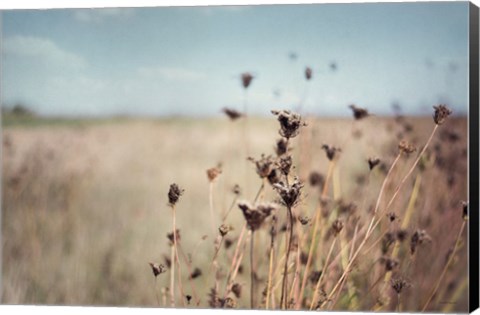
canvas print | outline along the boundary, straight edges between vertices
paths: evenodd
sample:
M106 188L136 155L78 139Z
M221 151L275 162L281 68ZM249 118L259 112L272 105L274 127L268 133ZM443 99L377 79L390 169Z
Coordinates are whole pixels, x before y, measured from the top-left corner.
M476 279L470 279L469 253L469 218L478 214L471 214L469 188L469 128L470 19L476 7L467 2L392 3L122 8L28 10L4 10L1 14L2 97L1 258L1 300L3 304L63 305L325 311L420 312L451 313L468 312Z

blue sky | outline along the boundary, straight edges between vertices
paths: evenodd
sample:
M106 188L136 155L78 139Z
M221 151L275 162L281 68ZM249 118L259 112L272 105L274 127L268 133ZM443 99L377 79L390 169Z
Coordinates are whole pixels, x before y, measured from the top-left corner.
M463 2L439 3L332 4L222 7L32 10L4 11L2 15L2 76L3 104L10 105L21 102L43 115L87 116L129 114L138 115L219 115L221 107L243 108L244 92L239 75L247 70L256 75L247 93L249 113L264 115L274 108L296 108L304 98L304 111L330 116L351 115L347 105L354 103L377 114L391 114L391 103L399 103L406 114L430 114L432 105L442 102L449 104L456 113L467 113L468 55L468 2ZM306 66L313 67L313 80L306 82L303 73ZM294 60L288 56L292 51L299 57ZM330 67L331 63L338 65L334 72Z

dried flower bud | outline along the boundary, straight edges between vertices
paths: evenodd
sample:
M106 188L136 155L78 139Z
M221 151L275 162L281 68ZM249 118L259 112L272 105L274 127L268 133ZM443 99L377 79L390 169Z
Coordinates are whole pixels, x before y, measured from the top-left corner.
M303 184L297 179L299 178L295 178L294 181L291 186L289 186L282 182L277 183L273 185L273 187L281 197L283 202L286 206L290 208L297 204L300 198L301 194L301 189L303 188Z
M237 184L236 183L232 189L232 191L236 196L237 194L237 196L241 194L241 189L239 185Z
M288 152L288 143L286 139L285 138L281 138L276 141L275 153L276 151L277 156L281 156Z
M219 232L222 237L223 237L228 234L228 232L232 231L233 229L234 228L230 225L222 224L219 228Z
M240 298L241 297L242 287L239 283L235 283L233 284L231 289L236 298Z
M305 78L308 80L310 80L312 77L313 72L311 68L310 67L306 67L305 72Z
M442 105L434 106L433 105L434 111L435 109L433 117L434 121L437 125L440 125L444 123L447 117L451 115L453 113L452 112L446 105L440 104Z
M416 149L413 145L409 143L405 140L403 140L399 143L398 147L401 153L407 154L408 155L416 151Z
M281 157L280 157L278 161L277 162L278 169L286 176L290 173L290 170L292 166L292 159L291 155L285 155Z
M168 194L169 203L172 207L173 206L178 202L179 198L184 192L184 190L179 188L180 187L176 184L174 183L170 185L170 188Z
M366 109L357 107L357 106L353 104L349 106L352 109L354 117L357 120L359 120L369 116L370 115Z
M344 226L343 222L341 220L337 219L332 223L332 226L331 226L334 236L336 236L340 233Z
M355 212L357 208L357 206L356 204L352 202L348 203L343 200L344 199L340 199L337 201L338 209L340 214L345 214L349 215Z
M298 135L301 126L306 126L306 123L302 121L300 114L293 113L288 110L271 110L272 114L276 115L281 127L279 131L280 135L288 139L292 138Z
M149 264L155 277L159 276L158 275L163 273L166 272L166 269L164 265L156 263L149 262Z
M325 182L325 179L323 175L318 172L314 171L312 171L309 176L309 182L312 187L318 186L320 189L324 186Z
M387 214L387 218L388 218L390 222L394 222L397 218L398 220L398 216L393 212L391 212Z
M243 116L244 115L240 112L234 109L227 108L223 108L222 111L227 115L229 119L233 121Z
M371 170L380 163L380 159L375 157L371 157L368 159L369 169Z
M222 173L220 166L216 166L218 167L211 168L207 170L207 176L209 181L212 182Z
M431 241L431 237L427 234L425 230L417 230L412 236L410 246L412 256L415 252L417 247L425 242L430 241Z
M381 259L380 257L380 262L385 265L386 272L387 271L391 271L396 268L399 264L398 260L390 258L391 257L382 257Z
M341 152L341 150L342 149L331 146L330 146L326 144L323 144L322 147L325 151L328 159L331 161L334 159L337 152Z
M309 276L309 279L313 285L317 285L316 284L320 278L321 277L322 271L320 270L318 271L312 271Z
M233 298L227 297L224 299L220 299L221 301L221 306L222 308L231 309L235 308L237 304L236 305L236 301Z
M169 233L167 233L167 237L172 245L174 241L174 235L173 231ZM175 230L176 242L179 242L181 238L180 235L180 230L178 229Z
M273 168L267 178L269 182L272 186L275 184L280 182L281 181L280 172L278 169Z
M232 244L233 246L233 240L229 238L226 238L224 242L225 249L229 249L231 246Z
M395 290L397 294L401 294L402 290L411 286L411 284L406 280L402 278L393 278L391 281L391 287Z
M195 279L201 276L202 274L202 272L200 268L196 267L190 275L189 279Z
M396 233L396 238L399 242L403 242L407 237L408 235L408 231L404 229L399 229Z
M274 161L272 157L270 155L268 156L264 156L266 155L262 154L260 159L258 160L253 159L255 158L250 157L247 159L256 165L256 171L260 178L265 178L269 176L272 170L274 165Z
M273 211L277 209L276 205L272 203L261 203L253 207L249 202L243 201L238 203L238 206L242 211L248 226L252 231L254 231L260 228L264 221Z
M189 305L192 298L192 296L190 295L185 295L186 301L187 299L187 304Z
M246 89L250 86L251 82L252 81L254 77L251 73L247 72L241 74L241 78L243 87Z
M300 222L302 225L306 225L310 223L311 221L311 219L309 217L305 216L301 216L298 218Z

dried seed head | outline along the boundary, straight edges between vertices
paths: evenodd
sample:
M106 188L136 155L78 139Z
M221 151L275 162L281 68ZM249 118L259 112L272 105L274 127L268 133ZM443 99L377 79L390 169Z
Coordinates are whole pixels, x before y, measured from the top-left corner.
M222 237L226 236L229 232L233 230L233 227L231 225L223 224L219 227L219 232Z
M396 233L396 238L399 242L403 242L407 237L408 235L408 231L404 229L399 229Z
M299 178L295 178L291 186L289 186L282 182L277 183L273 185L273 187L277 192L280 196L285 206L286 206L290 208L297 204L300 200L301 192L302 187L303 189L303 184L297 179Z
M174 235L173 231L169 233L167 233L167 237L169 240L171 245L172 244L173 246L174 240ZM180 235L180 230L178 229L175 230L176 242L179 242L181 238Z
M317 301L318 301L315 307L315 310L317 310L321 309L321 307L328 299L328 298L327 294L323 288L318 292Z
M387 214L387 218L388 218L390 222L394 222L397 218L398 220L398 216L394 213L396 212L391 212Z
M308 261L308 253L302 251L300 255L300 262L302 265L306 265Z
M336 236L340 233L344 226L343 222L341 220L337 219L332 223L331 229L332 227L332 231L334 235L335 236Z
M221 303L219 297L218 299L218 294L216 289L215 288L211 288L209 294L208 293L209 298L208 303L209 301L209 306L212 308L217 308L221 307Z
M226 299L220 299L222 308L231 309L235 308L237 304L236 305L236 301L233 298L229 297L224 298Z
M222 172L220 164L219 166L211 168L206 171L207 173L208 181L213 182Z
M277 156L279 156L279 157L287 153L288 149L288 143L286 139L285 138L281 138L276 141L275 153L276 151Z
M266 155L262 154L260 159L258 160L253 159L255 158L249 157L248 160L255 164L257 173L260 177L261 178L265 178L269 176L274 166L274 162L273 158L269 155L270 156L264 156Z
M309 176L309 182L312 187L318 186L320 189L324 186L325 180L324 176L318 172L314 171L312 171Z
M313 72L311 68L310 67L306 67L305 70L305 78L308 80L310 80L312 77Z
M242 287L239 283L235 283L233 284L231 289L233 293L237 299L241 297Z
M468 220L469 216L468 215L468 202L464 201L461 201L462 206L463 210L462 217L464 220Z
M164 260L167 267L168 268L170 269L171 267L171 261L169 256L165 255L163 255Z
M412 235L410 245L411 252L412 256L416 251L416 248L420 245L427 241L429 242L431 241L431 237L427 234L425 230L418 230Z
M276 164L277 164L279 170L287 177L290 172L290 170L292 166L292 159L291 155L285 155L280 157Z
M270 184L273 185L281 181L280 172L278 169L273 168L267 178Z
M262 203L258 204L254 207L249 203L245 201L238 202L238 206L242 211L248 226L250 230L254 231L260 228L265 220L271 213L277 209L277 205L270 203Z
M231 247L232 244L233 246L233 240L229 238L226 238L224 242L225 249L227 249Z
M317 283L321 276L322 272L321 270L317 271L312 271L309 276L310 283L311 282L314 286Z
M192 298L192 296L190 295L185 295L186 301L187 299L187 304L189 305Z
M241 194L241 189L239 185L237 184L236 183L232 189L232 191L236 196L237 194L237 196Z
M311 219L309 217L305 216L301 216L298 218L300 222L302 225L306 225L310 223L311 221Z
M380 159L375 157L371 157L368 159L369 169L371 170L380 163Z
M246 89L250 86L251 82L252 81L254 77L251 73L247 72L241 74L241 78L243 87Z
M411 284L406 280L402 278L393 278L391 281L391 287L395 290L397 294L401 294L402 290L411 286Z
M398 146L398 147L401 153L408 155L416 151L416 149L413 145L409 143L405 140L401 140Z
M282 137L289 139L294 137L299 134L299 130L301 126L306 126L306 123L302 121L301 116L288 110L271 110L272 114L276 115L278 120L280 123L280 128L279 132Z
M342 199L340 199L337 201L338 209L340 214L345 214L349 215L353 214L356 210L357 209L357 205L356 204L352 202L348 203Z
M169 203L172 207L173 206L178 202L180 196L184 193L184 189L180 189L178 185L174 183L170 185L170 188L168 194Z
M391 271L396 268L399 264L398 260L390 258L391 257L381 257L380 260L381 263L385 265L386 272L387 271Z
M166 269L164 265L156 263L149 262L149 264L155 277L159 276L158 275L163 273L166 272Z
M238 119L239 118L243 116L244 115L240 112L234 109L227 108L223 108L222 111L227 115L229 119L233 121Z
M434 111L435 109L433 117L434 121L437 125L440 125L444 123L447 117L451 115L453 113L452 112L446 105L440 104L442 105L434 106L433 105Z
M325 151L328 159L331 161L334 159L337 152L341 152L341 149L336 147L330 146L326 144L323 144L322 147Z
M200 268L196 267L190 275L189 279L195 279L201 276L202 274L202 272Z
M349 106L352 109L354 117L357 120L359 120L369 116L370 115L366 109L357 107L357 106L353 104Z

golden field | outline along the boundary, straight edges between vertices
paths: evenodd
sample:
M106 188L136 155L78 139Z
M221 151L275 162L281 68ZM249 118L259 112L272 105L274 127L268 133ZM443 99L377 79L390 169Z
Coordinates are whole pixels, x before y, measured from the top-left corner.
M199 307L208 307L210 289L217 280L222 293L236 244L245 220L235 201L253 201L262 183L248 157L259 159L262 153L274 156L279 124L273 116L232 121L226 118L116 119L69 123L7 124L3 126L2 167L2 304L110 305L123 306L170 306L170 299L163 289L171 284L169 271L154 277L148 262L166 263L165 257L171 258L171 247L166 235L172 231L172 212L167 196L170 184L176 183L185 191L176 205L176 225L180 232L180 243L184 256L180 261L184 294L192 295L192 285L197 296L185 307L195 307L196 297L200 300ZM348 278L320 309L351 310L387 310L420 311L434 290L434 294L426 309L431 311L467 312L467 240L465 231L457 238L463 222L461 201L468 200L467 137L467 118L451 117L439 127L419 164L408 177L391 207L379 216L380 222L356 259L348 264L362 240L361 228L368 225L384 179L397 154L399 141L407 138L418 150L409 156L402 156L392 171L380 204L382 211L430 135L435 125L431 117L407 117L401 120L390 117L371 116L358 121L348 118L308 118L299 135L290 141L294 168L290 179L297 175L304 184L301 200L293 209L295 217L315 218L319 195L317 189L308 184L309 173L316 171L327 177L323 211L310 271L326 270L328 252L332 247L331 263L322 279L322 288L328 296L348 266ZM270 220L255 234L255 308L267 308L262 293L269 278ZM291 253L292 269L289 281L293 288L301 283L303 270L300 266L298 278L293 275L300 261L300 255L308 252L313 220L304 226L295 224L294 229L301 241ZM242 294L235 298L234 308L250 308L250 268L247 243L239 247L244 253L241 269L235 280L242 288ZM386 276L383 262L394 253L398 262L390 277L401 277L409 283L401 294L401 303ZM233 227L220 247L215 265L214 231L233 204L225 223ZM401 228L406 219L407 238L403 243L398 241L382 253L385 235ZM281 277L284 233L279 229L276 248L278 255L273 267L274 285ZM410 253L411 237L418 230L425 230L430 238L418 247L414 255ZM328 231L336 216L341 217L345 226L336 244L332 245L334 238ZM306 280L305 301L293 302L308 310L317 279ZM341 148L332 167L322 148L323 143ZM278 201L277 194L268 183L260 197L266 201ZM209 183L206 171L220 163L222 172L213 183ZM279 308L279 285L268 303L270 308ZM376 156L382 163L369 172L367 159ZM279 205L277 215L280 226L285 223L286 210ZM346 213L340 212L342 203L354 203L356 209ZM187 277L194 267L202 269L202 275L192 280ZM231 189L236 183L242 188L238 199ZM184 302L178 290L176 307L182 307ZM224 245L227 238L234 243L228 250ZM444 270L444 275L436 290L437 281ZM395 213L393 222L386 216ZM213 204L214 223L210 213ZM296 296L296 288L289 296Z

